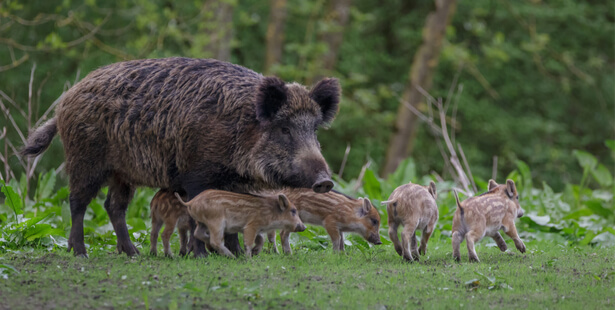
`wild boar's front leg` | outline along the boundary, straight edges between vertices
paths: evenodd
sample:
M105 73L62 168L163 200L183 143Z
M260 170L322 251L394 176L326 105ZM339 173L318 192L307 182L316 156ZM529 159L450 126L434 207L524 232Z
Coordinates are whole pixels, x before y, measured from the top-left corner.
M491 236L491 237L496 243L499 249L503 252L504 252L507 250L507 246L505 241L499 232L495 231Z
M277 248L276 238L276 234L275 231L271 231L267 233L267 237L271 247L272 247L272 253L279 254L279 252Z
M345 251L345 247L344 240L343 232L340 232L340 236L339 240L340 244L340 251Z
M252 256L255 256L259 254L262 250L264 246L264 239L262 235L261 234L257 234L257 237L256 235L254 246L252 250Z
M260 236L258 233L256 228L249 225L244 229L243 235L244 239L245 254L249 259L252 255L252 250L254 247L257 236ZM261 237L261 241L260 241L262 244L262 235Z
M523 242L518 235L515 224L514 225L514 220L507 218L505 218L503 222L503 226L505 227L505 232L508 236L512 238L514 242L516 247L521 253L525 253L526 252L526 248Z
M283 252L286 254L292 254L292 251L290 247L290 231L282 230L280 232L280 238L282 246Z
M336 251L341 251L340 240L340 232L338 228L336 223L332 220L325 219L324 223L324 227L331 239L333 246L333 250Z

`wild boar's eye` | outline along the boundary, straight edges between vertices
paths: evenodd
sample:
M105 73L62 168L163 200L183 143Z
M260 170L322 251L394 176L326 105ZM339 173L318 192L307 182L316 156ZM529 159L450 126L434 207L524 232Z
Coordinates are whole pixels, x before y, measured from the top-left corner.
M373 226L377 226L378 224L378 220L372 218L371 221Z
M281 132L282 130L282 133L286 135L290 135L290 129L287 127L282 127Z
M291 210L292 217L293 216L297 215L296 214L296 210L295 209Z

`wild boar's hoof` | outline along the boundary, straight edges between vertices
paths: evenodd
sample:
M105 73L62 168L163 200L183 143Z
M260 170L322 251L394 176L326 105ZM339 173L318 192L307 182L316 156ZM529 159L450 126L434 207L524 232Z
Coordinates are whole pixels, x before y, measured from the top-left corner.
M118 245L117 249L119 254L124 253L129 257L140 255L140 253L136 247L131 243L127 244L129 245L124 246Z
M314 184L312 187L313 191L317 193L326 193L330 191L333 187L333 182L329 179L323 179L325 180L320 180L315 183Z

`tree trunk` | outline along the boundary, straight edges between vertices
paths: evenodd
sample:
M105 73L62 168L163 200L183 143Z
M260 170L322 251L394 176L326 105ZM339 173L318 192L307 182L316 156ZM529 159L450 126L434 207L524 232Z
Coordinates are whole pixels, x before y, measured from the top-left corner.
M416 52L410 72L410 80L403 93L402 100L399 105L395 127L395 131L389 144L386 161L382 175L386 175L395 171L400 162L412 153L413 140L416 135L416 116L402 102L406 102L417 108L424 99L416 87L419 86L426 90L431 88L433 75L437 66L442 44L445 34L446 28L449 24L455 11L456 5L456 0L435 0L436 10L428 15L425 26L423 30L423 43Z
M343 40L343 34L348 23L351 3L351 0L332 0L329 4L325 17L324 22L328 24L327 31L323 32L319 34L319 40L327 45L327 51L322 58L322 72L316 76L314 80L319 80L324 75L329 75L335 68L338 58L338 52Z
M271 0L270 3L271 8L270 10L269 21L266 36L266 56L264 72L271 75L271 69L273 65L280 63L282 55L284 39L284 31L287 12L287 0Z
M226 61L230 61L231 43L233 36L233 25L232 21L233 17L233 5L228 2L230 1L218 0L206 0L203 8L205 13L204 32L208 35L208 39L203 48L204 56Z

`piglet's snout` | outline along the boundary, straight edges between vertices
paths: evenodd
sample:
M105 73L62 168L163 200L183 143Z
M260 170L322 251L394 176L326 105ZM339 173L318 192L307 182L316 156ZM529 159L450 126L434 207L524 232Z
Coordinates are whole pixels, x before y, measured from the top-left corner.
M368 241L374 244L375 245L381 245L382 243L378 234L370 234Z
M524 214L524 213L523 209L520 208L517 212L517 218L521 218Z
M295 227L295 232L301 232L305 230L306 228L307 227L303 224L297 224Z

